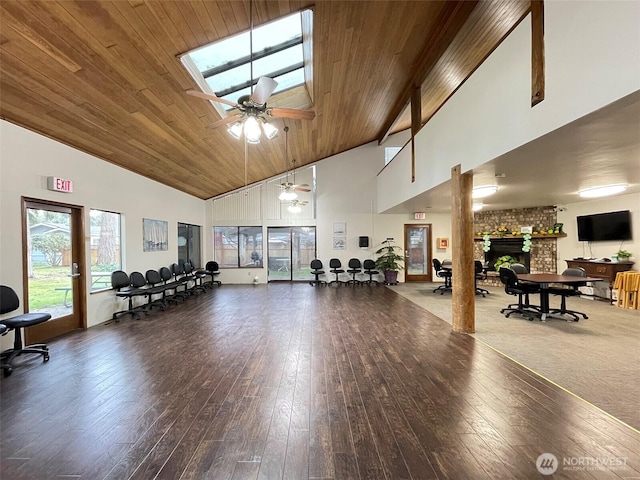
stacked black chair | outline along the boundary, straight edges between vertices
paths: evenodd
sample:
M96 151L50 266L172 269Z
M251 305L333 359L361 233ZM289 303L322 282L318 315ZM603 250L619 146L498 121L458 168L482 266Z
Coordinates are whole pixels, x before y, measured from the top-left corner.
M191 262L187 261L183 265L185 277L187 281L192 282L192 286L188 289L192 294L196 294L198 292L204 292L205 290L204 286L201 283L200 279L195 271Z
M310 266L311 270L311 274L314 275L314 280L309 282L311 286L327 285L325 281L319 279L319 275L325 274L321 260L317 259L311 260Z
M561 296L561 305L560 309L552 309L551 313L558 313L571 316L576 321L578 321L580 314L584 319L588 319L587 315L581 312L573 310L568 310L566 307L566 297L580 296L581 292L577 289L581 286L586 286L586 282L578 284L574 284L569 287L551 287L548 292L550 293ZM587 277L585 270L581 267L571 268L565 269L562 273L562 275L581 277Z
M140 311L148 314L146 305L134 306L133 301L135 297L147 296L148 292L142 288L146 283L145 277L139 272L132 272L131 276L127 275L124 271L118 270L111 273L111 281L112 287L116 292L116 297L128 299L128 308L114 313L112 318L117 321L123 316L129 314L138 320Z
M439 286L432 291L435 293L439 291L441 295L448 291L452 291L452 285L451 281L452 277L452 273L451 270L443 269L440 261L434 258L432 262L435 270L436 276L444 279L444 284Z
M329 265L330 267L330 272L335 274L335 279L328 283L331 285L336 282L339 285L347 283L338 279L340 273L345 273L345 270L341 268L341 261L336 258L332 258Z
M185 277L184 272L184 264L180 263L173 263L171 266L171 273L173 274L174 282L178 287L182 287L182 290L176 290L176 296L184 299L188 298L191 294L188 283L188 278Z
M354 285L363 283L361 281L356 279L356 275L362 272L362 265L361 261L357 258L351 258L348 263L348 268L346 272L352 275L352 278L345 283L349 284L353 283Z
M500 281L505 285L505 292L509 295L518 296L518 304L511 304L500 310L508 318L512 313L517 313L526 317L531 320L538 315L537 307L532 306L524 303L524 297L530 293L534 293L537 287L520 283L515 272L509 268L503 267L499 270Z
M5 377L11 375L13 368L12 360L16 357L25 354L35 354L42 355L45 362L49 360L49 351L46 344L36 344L23 346L22 335L22 329L48 321L52 316L47 313L25 313L11 317L2 319L2 324L5 328L0 328L1 334L4 335L10 331L14 331L14 347L0 353L0 360L3 372ZM0 314L5 314L17 310L20 306L19 298L13 289L4 285L0 285Z
M491 292L487 290L479 287L477 285L478 280L483 280L487 278L487 276L483 265L481 261L475 259L474 263L475 277L475 295L481 295L484 297Z
M379 281L373 279L373 275L378 275L380 272L376 269L376 265L374 260L370 259L366 259L363 263L364 272L362 273L369 275L369 279L361 283L364 284L370 284L374 283L379 286Z

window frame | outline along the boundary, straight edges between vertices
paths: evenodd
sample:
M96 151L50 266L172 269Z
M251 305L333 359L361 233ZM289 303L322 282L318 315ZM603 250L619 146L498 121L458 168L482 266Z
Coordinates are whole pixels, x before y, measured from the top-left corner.
M220 269L231 269L258 268L262 268L264 255L264 230L262 226L258 225L249 225L245 226L213 226L213 253L214 259L218 264ZM216 242L218 235L217 229L235 229L235 252L236 264L233 266L223 261L225 259L218 256L224 249L216 247ZM244 235L241 230L256 229L256 237L259 230L260 240L254 244L255 248L254 251L258 252L259 256L258 260L251 260L257 263L250 263L242 264L242 258L240 250L240 237Z

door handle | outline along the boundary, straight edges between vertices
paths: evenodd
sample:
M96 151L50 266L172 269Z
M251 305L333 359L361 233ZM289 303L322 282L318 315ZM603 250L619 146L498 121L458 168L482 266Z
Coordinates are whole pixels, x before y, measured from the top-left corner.
M74 262L72 264L72 272L70 276L72 278L76 278L80 277L79 268L78 263Z

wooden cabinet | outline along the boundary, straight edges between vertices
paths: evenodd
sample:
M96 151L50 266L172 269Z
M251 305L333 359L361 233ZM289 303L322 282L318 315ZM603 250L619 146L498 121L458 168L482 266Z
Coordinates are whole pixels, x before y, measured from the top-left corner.
M569 268L582 267L588 276L602 278L603 281L609 282L609 292L610 296L609 301L612 297L611 294L615 278L618 272L622 272L630 270L635 263L630 261L624 262L607 262L601 261L579 260L565 260Z

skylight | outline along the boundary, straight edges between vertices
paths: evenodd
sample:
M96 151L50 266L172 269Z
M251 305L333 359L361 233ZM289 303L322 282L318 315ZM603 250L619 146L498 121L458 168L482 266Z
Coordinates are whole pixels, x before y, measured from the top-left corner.
M250 55L250 31L244 32L190 52L183 57L183 64L188 67L184 57L188 57L208 86L218 96L236 103L241 95L249 95L251 91L250 79L252 78L254 86L260 76L267 76L279 83L273 94L304 84L304 71L302 23L303 14L311 14L308 10L287 16L262 26L253 29L253 55ZM251 61L253 57L253 75L251 71ZM225 106L228 111L233 107Z

